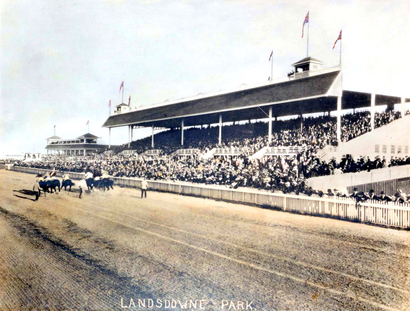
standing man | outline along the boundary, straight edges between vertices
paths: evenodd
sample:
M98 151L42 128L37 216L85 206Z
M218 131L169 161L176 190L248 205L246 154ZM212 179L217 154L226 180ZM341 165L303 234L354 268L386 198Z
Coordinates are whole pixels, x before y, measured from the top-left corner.
M146 180L144 179L146 178L144 178L141 183L141 197L142 199L145 193L145 199L147 196L147 192L148 184Z

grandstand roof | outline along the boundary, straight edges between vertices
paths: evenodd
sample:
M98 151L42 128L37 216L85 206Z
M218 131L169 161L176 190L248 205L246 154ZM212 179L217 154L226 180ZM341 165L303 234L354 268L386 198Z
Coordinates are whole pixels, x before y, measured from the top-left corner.
M321 61L312 57L306 57L301 60L291 65L292 66L294 67L295 66L311 62L311 63L324 64Z
M223 115L223 122L268 118L268 108L272 107L273 117L330 111L337 110L337 94L340 89L340 67L306 73L308 76L296 79L269 82L258 86L219 94L203 95L163 105L151 106L144 109L134 110L130 112L112 115L104 122L103 127L117 127L130 125L163 127L168 128L180 126L180 122L183 118L185 126L218 123L219 113ZM365 93L350 91L343 91L342 109L370 107L370 93ZM389 102L400 103L400 97L376 95L376 105L381 105Z
M53 136L52 136L48 138L46 138L46 140L53 139L61 139L61 138L55 135Z
M78 137L77 139L81 139L92 138L90 139L98 138L98 136L96 136L90 133L85 133L87 134L84 134Z

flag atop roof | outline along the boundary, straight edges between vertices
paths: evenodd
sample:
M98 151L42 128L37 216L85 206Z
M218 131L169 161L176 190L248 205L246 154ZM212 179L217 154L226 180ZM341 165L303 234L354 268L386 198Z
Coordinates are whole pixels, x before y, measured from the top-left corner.
M111 100L109 100L108 108L109 107L111 106Z
M128 107L129 105L130 107L131 96L130 94L129 99Z
M302 39L304 35L304 25L309 22L309 10L304 20L302 28Z
M271 60L273 53L273 49L270 55L269 60L270 61Z
M87 120L86 126L89 124L89 120Z
M121 82L123 83L121 83L119 91L121 91L121 90L124 86L124 81Z
M339 35L334 44L334 45L332 49L334 49L338 41L342 39L342 30L341 30Z

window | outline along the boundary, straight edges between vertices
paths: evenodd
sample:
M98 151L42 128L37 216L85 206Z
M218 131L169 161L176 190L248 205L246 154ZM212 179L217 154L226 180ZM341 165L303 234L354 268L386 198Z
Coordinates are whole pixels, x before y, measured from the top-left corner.
M380 151L380 145L375 145L375 153L379 153Z
M395 154L395 145L391 145L391 153L394 154Z
M382 150L383 153L387 153L387 146L385 145L383 145Z
M402 146L400 146L402 145L398 146L397 151L398 154L401 154L402 152Z

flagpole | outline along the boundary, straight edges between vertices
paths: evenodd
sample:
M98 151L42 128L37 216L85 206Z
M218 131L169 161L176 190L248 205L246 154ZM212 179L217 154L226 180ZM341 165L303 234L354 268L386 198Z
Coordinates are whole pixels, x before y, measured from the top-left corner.
M342 41L343 41L341 37L340 42L340 68L342 65Z
M89 130L90 124L88 121L88 134L90 131Z
M309 42L309 29L310 19L310 15L309 17L309 21L307 22L308 26L307 42L307 58L309 54L309 52L308 54Z
M272 82L273 78L273 57L271 57L271 77L270 79Z
M123 98L124 93L124 89L125 85L123 81L122 94L122 103L124 103Z

